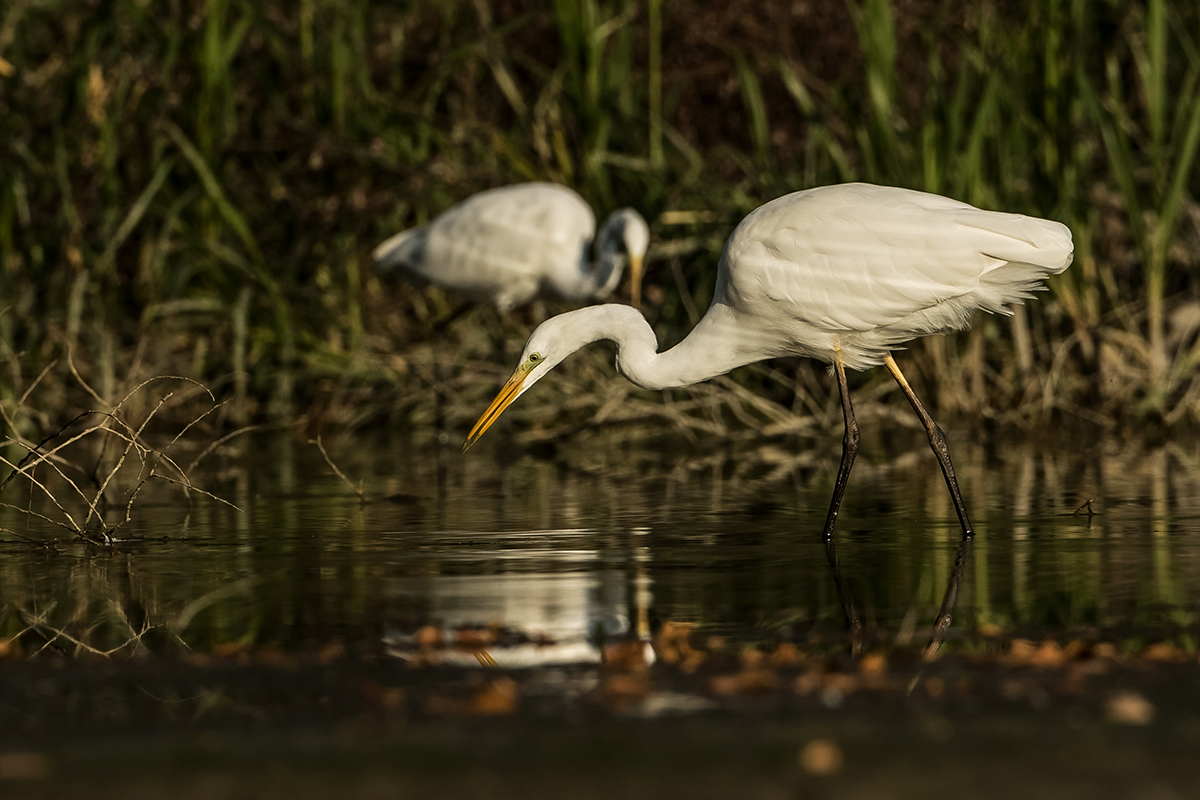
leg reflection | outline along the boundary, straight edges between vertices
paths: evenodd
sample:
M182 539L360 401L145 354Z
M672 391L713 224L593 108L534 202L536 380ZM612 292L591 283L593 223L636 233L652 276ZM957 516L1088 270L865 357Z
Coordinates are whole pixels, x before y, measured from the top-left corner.
M972 548L973 537L963 537L958 545L954 563L939 612L934 623L931 639L923 654L924 661L930 661L935 657L945 639L951 625L962 579L965 573ZM861 653L864 635L862 622L855 607L853 599L841 572L834 540L830 538L824 541L826 556L832 572L839 601L844 612L852 656L857 656ZM913 685L920 679L919 674L914 680Z
M939 613L935 621L931 641L924 653L925 660L931 660L941 647L952 621L953 614L956 604L961 580L966 568L972 548L973 537L964 536L961 540L957 550L954 564Z
M854 605L853 599L846 586L839 567L836 550L836 546L832 537L826 537L824 541L827 559L832 572L839 601L842 606L845 615L848 632L851 654L856 657L861 653L863 640L862 624Z

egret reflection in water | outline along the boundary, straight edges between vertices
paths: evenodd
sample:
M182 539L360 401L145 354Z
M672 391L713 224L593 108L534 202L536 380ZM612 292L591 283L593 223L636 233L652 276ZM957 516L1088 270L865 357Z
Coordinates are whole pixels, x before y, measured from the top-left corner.
M394 630L388 637L388 654L411 661L427 661L456 666L495 666L515 668L600 662L605 643L632 638L645 642L649 639L648 609L651 582L645 568L649 555L645 547L635 549L625 569L617 568L597 549L525 546L509 552L489 548L481 552L478 543L491 539L501 544L514 539L535 540L545 537L557 542L594 541L594 531L525 531L515 535L473 533L471 547L448 547L438 555L443 571L394 578L389 584L389 594L420 610L417 618L424 623L417 630ZM483 574L464 574L461 570L469 564L493 567ZM652 651L647 647L647 658L652 661Z

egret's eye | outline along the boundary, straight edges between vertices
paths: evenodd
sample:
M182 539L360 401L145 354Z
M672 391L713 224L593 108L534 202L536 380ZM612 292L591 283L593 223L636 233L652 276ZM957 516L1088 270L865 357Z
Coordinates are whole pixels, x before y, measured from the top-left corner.
M534 353L529 356L528 361L533 364L537 363L541 360L542 356L538 353Z

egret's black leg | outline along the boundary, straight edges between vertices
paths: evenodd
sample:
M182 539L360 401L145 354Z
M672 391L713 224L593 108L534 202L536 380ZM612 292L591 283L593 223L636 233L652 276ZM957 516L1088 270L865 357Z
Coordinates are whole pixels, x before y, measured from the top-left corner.
M938 459L961 524L964 538L969 540L973 535L973 529L959 490L944 434L924 408L891 355L887 354L885 364L897 382L924 426L932 449Z
M841 461L831 501L823 531L823 539L827 544L831 539L850 472L859 447L860 436L849 393L843 362L839 353L835 357L833 365L840 392L845 428Z
M836 590L845 615L850 643L851 655L858 656L862 648L862 624L858 616L850 593L845 585L838 562L834 540L830 537L825 540L826 556L833 574Z
M939 649L951 624L961 580L970 554L973 541L971 537L965 537L961 540L957 550L954 564L939 613L934 624L932 639L925 651L924 656L927 660L932 659Z

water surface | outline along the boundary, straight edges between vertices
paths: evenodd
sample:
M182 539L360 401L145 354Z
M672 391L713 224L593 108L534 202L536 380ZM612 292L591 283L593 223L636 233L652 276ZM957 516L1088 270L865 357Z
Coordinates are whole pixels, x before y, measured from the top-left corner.
M25 512L57 513L25 489L8 489L0 551L0 784L24 771L53 778L54 791L117 797L197 796L313 797L363 793L517 797L554 785L577 796L922 797L953 790L958 797L1188 797L1200 792L1200 698L1195 637L1200 563L1200 453L1174 445L953 441L960 482L978 532L968 552L934 458L916 434L863 443L835 534L837 571L819 538L838 457L838 438L705 448L683 442L642 446L599 428L550 448L524 447L499 434L466 455L434 444L375 439L326 443L331 456L363 498L336 475L314 445L281 435L231 443L207 459L192 479L228 504L160 482L143 486L111 545L84 544ZM938 662L920 657L956 575L957 603ZM828 778L804 755L814 746L841 754ZM129 486L115 486L105 518L120 518ZM62 510L82 519L87 509L64 498ZM177 776L206 776L192 794Z
M283 437L265 438L212 458L194 481L241 510L165 486L143 488L113 547L78 546L14 509L5 509L4 527L34 539L58 536L55 553L10 538L0 568L0 630L11 636L35 618L55 628L78 630L87 645L109 651L144 627L163 627L179 645L203 649L230 643L289 646L331 640L370 646L431 624L444 630L489 625L546 642L584 644L647 633L670 619L749 642L835 635L845 627L842 601L819 534L836 468L836 443L819 453L776 443L719 452L633 451L600 435L550 454L528 452L500 440L463 455L450 448L366 441L330 445L331 456L346 475L362 486L365 502L330 470L315 447ZM1113 444L1080 447L955 443L960 479L977 532L960 591L953 633L994 627L1027 635L1052 635L1087 626L1123 637L1184 637L1195 617L1200 560L1200 458L1173 445L1153 450ZM890 454L881 444L865 447L850 482L835 538L844 588L873 634L886 641L932 624L950 578L961 534L935 461L915 437Z

